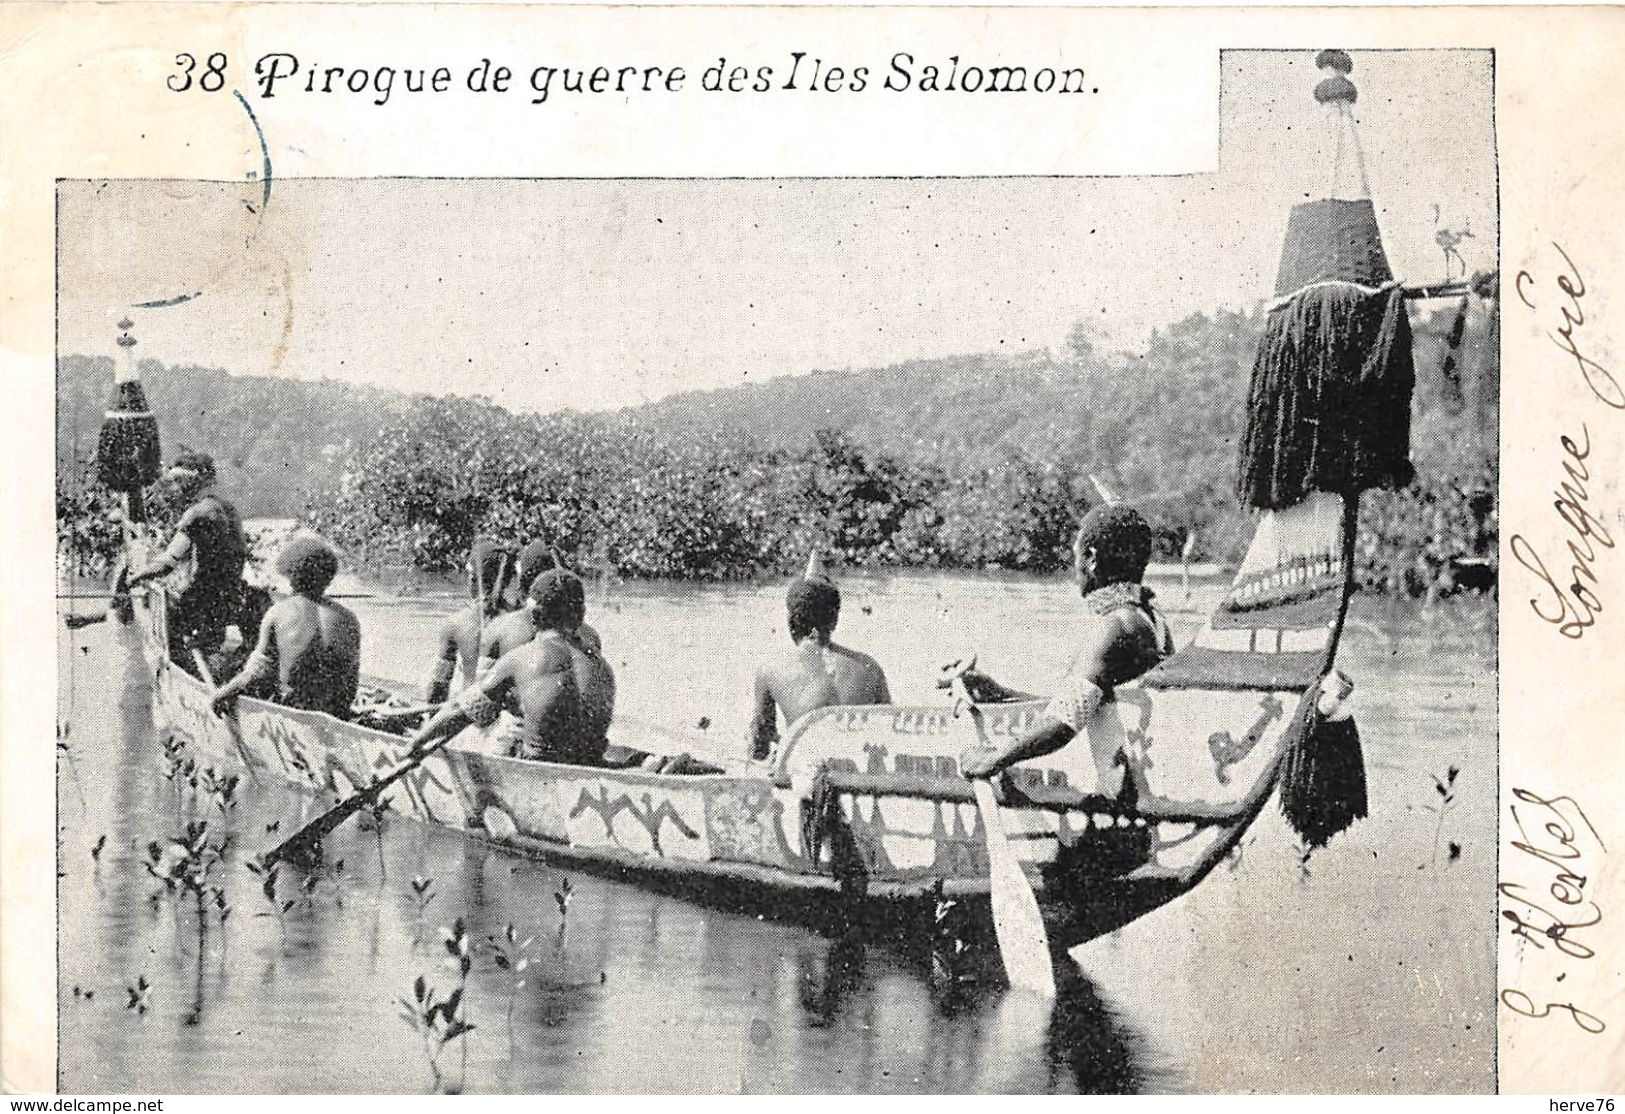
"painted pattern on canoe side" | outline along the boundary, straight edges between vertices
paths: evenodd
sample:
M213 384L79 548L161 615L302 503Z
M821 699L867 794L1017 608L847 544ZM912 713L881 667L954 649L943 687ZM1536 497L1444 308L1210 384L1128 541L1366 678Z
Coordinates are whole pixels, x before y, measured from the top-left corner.
M766 777L657 775L635 770L601 770L491 756L471 735L438 752L389 792L389 807L424 822L465 830L483 827L496 843L520 835L519 846L552 845L614 857L767 869L788 876L831 875L858 863L865 881L926 886L940 879L976 886L985 883L988 868L982 825L974 804L876 792L838 792L835 798L849 855L840 869L828 840L815 863L801 846L807 784L776 785ZM250 700L240 700L236 731L209 711L204 684L159 655L154 696L159 721L220 762L245 764L318 795L343 796L399 765L407 753L406 739L315 714ZM1199 859L1228 835L1224 826L1162 823L1144 827L1121 815L1054 808L1008 807L1003 814L1020 860L1041 892L1065 875L1111 876L1150 861L1169 870ZM945 708L842 709L837 717L846 752L831 764L863 772L916 778L956 773L955 757L965 724ZM1253 737L1253 752L1236 760L1249 775L1231 780L1220 795L1241 794L1272 739ZM1013 706L993 722L1000 734L1018 732L1037 711L1033 706ZM1017 781L1054 786L1071 785L1065 765L1025 772ZM1149 717L1129 698L1129 736L1146 739ZM1211 759L1205 755L1207 779L1218 785ZM1249 694L1256 724L1259 694Z

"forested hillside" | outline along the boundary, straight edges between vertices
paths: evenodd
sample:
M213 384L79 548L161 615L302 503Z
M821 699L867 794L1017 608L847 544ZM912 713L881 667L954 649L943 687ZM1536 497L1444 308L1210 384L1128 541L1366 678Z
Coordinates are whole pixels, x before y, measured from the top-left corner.
M247 516L285 517L300 514L313 493L331 486L349 460L375 437L384 424L405 412L410 400L403 394L329 380L313 381L230 375L223 369L141 361L143 386L159 423L166 462L182 444L214 455L223 480ZM112 392L114 364L111 358L68 355L58 360L56 457L59 489L77 486L94 454L103 412Z
M1143 507L1158 530L1160 552L1235 561L1251 527L1230 493L1246 389L1261 319L1256 315L1222 312L1190 317L1155 333L1141 353L1100 352L1079 331L1069 352L959 356L876 369L787 376L745 387L675 396L646 406L599 414L516 415L483 399L416 397L335 383L232 377L217 369L149 365L144 377L170 453L182 443L214 453L247 515L304 514L359 559L429 569L454 568L476 532L548 537L576 563L634 576L714 578L757 575L793 567L815 543L849 564L1051 570L1064 562L1075 520L1097 497L1087 478L1093 472ZM1493 492L1497 372L1490 323L1481 311L1464 321L1448 308L1413 313L1418 374L1412 451L1420 474L1413 489L1369 498L1362 543L1370 585L1416 590L1459 554L1486 546L1485 492ZM64 496L79 485L111 379L110 360L63 359L58 457ZM68 520L87 511L63 504Z

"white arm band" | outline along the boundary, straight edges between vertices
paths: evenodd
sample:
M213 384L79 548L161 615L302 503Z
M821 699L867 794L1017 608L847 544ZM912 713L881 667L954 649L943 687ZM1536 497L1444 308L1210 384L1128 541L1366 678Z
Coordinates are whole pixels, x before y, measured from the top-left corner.
M482 691L478 685L469 687L456 697L456 706L469 717L472 722L481 727L490 727L496 720L500 712L500 706Z
M1078 733L1082 733L1105 699L1104 691L1087 678L1068 676L1064 681L1062 687L1051 699L1045 707L1045 714L1050 718L1071 728Z

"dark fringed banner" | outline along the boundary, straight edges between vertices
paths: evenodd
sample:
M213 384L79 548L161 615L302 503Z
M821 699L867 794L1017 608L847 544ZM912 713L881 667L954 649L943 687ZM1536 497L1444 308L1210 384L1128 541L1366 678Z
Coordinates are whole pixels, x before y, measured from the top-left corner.
M1408 485L1414 474L1409 459L1411 397L1415 378L1409 322L1401 288L1394 284L1375 292L1347 282L1330 282L1305 288L1270 312L1250 381L1247 428L1241 446L1237 496L1247 506L1278 510L1298 503L1315 489L1350 496L1368 487Z
M1367 783L1359 732L1352 718L1339 721L1327 720L1316 712L1313 692L1304 699L1304 721L1288 754L1282 771L1279 794L1280 808L1288 824L1310 850L1324 847L1330 839L1368 815Z
M161 453L158 426L149 408L141 382L134 379L117 384L99 434L96 458L97 477L102 484L115 491L133 493L156 481L161 470Z

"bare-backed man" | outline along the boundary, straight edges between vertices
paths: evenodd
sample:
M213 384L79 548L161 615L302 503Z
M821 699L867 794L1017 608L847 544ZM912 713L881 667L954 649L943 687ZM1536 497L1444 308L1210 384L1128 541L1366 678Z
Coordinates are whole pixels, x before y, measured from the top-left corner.
M1003 747L975 747L963 753L960 771L968 778L988 778L1018 762L1052 753L1085 732L1097 712L1114 697L1115 687L1135 679L1173 652L1171 632L1153 601L1153 593L1140 583L1150 558L1153 532L1139 512L1125 505L1101 505L1085 515L1074 541L1074 569L1084 606L1073 659L1062 682L1033 727ZM971 698L979 703L1036 699L973 671L962 676ZM1114 779L1118 757L1116 753L1093 755L1103 789Z
M460 668L463 688L472 684L477 677L482 637L486 630L501 613L504 590L513 570L513 555L507 547L491 539L478 539L472 547L467 567L470 602L443 622L436 633L436 654L425 696L428 703L443 703L451 693L453 680Z
M535 603L527 595L517 609L505 612L486 624L481 639L477 672L480 676L508 653L531 641L538 634L533 613ZM561 566L557 554L544 542L536 540L524 547L518 558L518 583L529 587L542 572ZM581 640L595 651L601 651L601 641L597 632L583 621L579 629Z
M358 687L361 637L360 625L353 613L324 595L339 569L338 555L324 542L313 537L297 537L286 544L275 559L275 570L287 578L293 594L273 605L262 620L257 646L241 671L218 689L210 700L217 712L250 686L274 686L274 699L289 706L349 718Z
M578 633L585 619L585 589L580 579L566 570L556 568L539 574L529 592L536 637L501 658L484 676L434 716L412 740L415 749L473 723L489 728L505 710L520 720L517 757L586 765L600 764L608 744L607 734L614 712L616 681L608 662Z
M780 737L778 717L782 713L786 728L809 711L832 705L888 704L892 701L884 671L874 658L832 641L841 607L841 594L815 554L809 560L806 573L792 582L786 596L788 625L792 649L759 669L755 681L749 743L752 759L766 758Z

